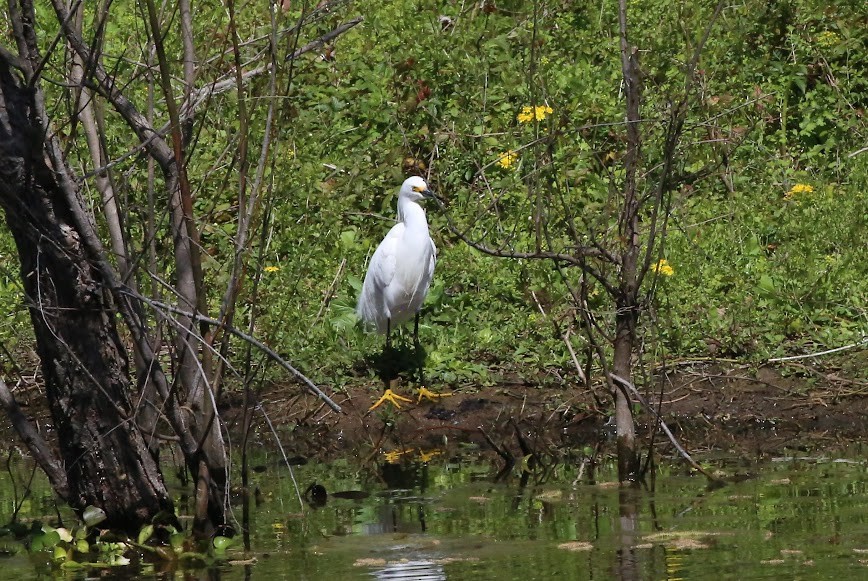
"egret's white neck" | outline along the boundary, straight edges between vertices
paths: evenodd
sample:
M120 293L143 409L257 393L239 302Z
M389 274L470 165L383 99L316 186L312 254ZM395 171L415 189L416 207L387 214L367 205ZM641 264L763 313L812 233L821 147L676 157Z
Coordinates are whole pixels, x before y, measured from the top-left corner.
M424 209L416 202L402 196L398 201L398 221L403 223L409 228L424 228L426 233L428 228Z

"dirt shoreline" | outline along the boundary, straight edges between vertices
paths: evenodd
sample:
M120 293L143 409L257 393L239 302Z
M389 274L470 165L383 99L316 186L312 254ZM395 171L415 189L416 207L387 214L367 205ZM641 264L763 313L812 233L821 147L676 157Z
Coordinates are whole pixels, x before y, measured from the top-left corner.
M273 387L260 397L264 409L280 429L284 446L297 454L325 459L349 455L370 456L390 450L421 450L443 448L445 444L468 444L521 457L528 449L542 453L597 444L611 435L605 412L605 391L597 390L604 412L588 388L542 388L520 381L505 381L491 387L455 391L438 401L404 404L401 410L367 411L380 394L379 387L352 387L332 395L343 411L338 415L294 386ZM675 367L648 398L659 405L661 416L685 448L696 456L725 454L751 460L760 460L786 452L840 449L868 440L868 382L838 368L822 371L807 367L796 373L772 367L697 363ZM643 412L640 417L639 435L648 441L653 415ZM675 454L660 432L654 438L662 455ZM395 389L407 397L415 393L412 384ZM229 402L230 417L241 414L234 402ZM259 437L264 443L273 438L258 427ZM865 369L859 365L847 369Z
M336 413L297 384L273 384L260 394L258 400L275 428L288 455L323 461L344 457L368 460L388 452L439 450L447 454L462 446L519 458L529 451L558 458L567 450L581 450L611 442L613 435L606 413L609 400L601 386L595 396L587 387L541 387L528 380L505 379L490 387L451 390L430 386L451 395L434 402L416 403L414 384L398 385L395 391L415 400L396 411L388 404L371 413L369 408L381 394L380 385L354 385L338 391L321 386L342 408L342 413ZM753 367L743 364L695 362L675 366L647 397L660 407L661 416L682 444L697 460L731 458L748 461L760 461L789 452L828 453L868 442L868 379L864 378L868 363L868 353L860 353L840 367ZM220 404L222 417L236 445L240 442L244 395L238 391L225 393ZM34 389L15 394L24 412L38 421L50 440L53 434L43 395ZM264 447L276 448L273 432L259 413L253 423L252 441ZM647 444L653 429L653 415L643 411L639 416L639 437ZM659 429L653 438L657 452L664 457L678 456ZM19 439L8 421L0 424L8 446L19 446Z

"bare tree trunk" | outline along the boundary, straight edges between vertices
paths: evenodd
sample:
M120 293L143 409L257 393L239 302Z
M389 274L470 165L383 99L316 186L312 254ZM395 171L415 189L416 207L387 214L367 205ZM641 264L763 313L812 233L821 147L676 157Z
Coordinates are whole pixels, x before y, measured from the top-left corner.
M636 481L639 475L640 463L638 444L636 440L635 425L629 397L621 387L611 382L615 403L615 415L617 443L618 476L620 481ZM615 376L625 373L632 378L632 360L634 341L634 332L636 320L635 311L631 310L622 314L620 305L616 317L616 332L612 369Z
M203 340L208 328L201 326L198 332L192 319L180 314L176 350L180 354L179 375L196 422L197 436L207 461L199 461L198 478L195 528L202 534L210 534L210 525L225 524L214 518L223 514L223 490L228 478L227 457L213 390L209 384L211 361L210 345ZM146 0L150 31L159 67L159 78L170 119L174 161L172 178L166 177L169 194L177 280L176 287L180 298L188 304L182 306L182 310L207 315L207 305L202 274L199 236L193 215L192 194L186 173L185 140L179 108L172 89L170 73L155 2ZM192 35L192 14L189 1L180 1L182 40L184 47L185 96L190 94L195 77L195 56ZM200 507L207 507L207 513L201 512ZM204 490L206 497L200 498ZM212 494L210 503L207 495Z
M616 375L627 374L624 378L632 382L632 358L635 341L635 330L638 317L638 261L640 249L639 222L639 202L636 177L641 147L639 126L640 83L636 49L629 45L627 30L627 13L626 0L619 0L620 49L626 101L627 149L624 160L625 175L623 197L619 222L619 236L624 246L621 256L618 290L616 294L616 333L613 346L614 350L612 370ZM639 453L630 401L625 391L610 381L614 393L617 442L619 481L636 480L640 468Z
M79 94L75 109L82 127L95 172L94 181L102 200L102 214L108 229L112 252L115 258L121 276L132 289L136 290L136 279L132 276L120 210L108 169L100 170L107 165L108 159L100 137L99 123L96 115L94 96L84 85L85 71L85 64L79 54L71 49L72 63L70 70L70 82ZM139 350L134 347L135 367L142 390L141 404L136 408L136 420L143 432L152 455L158 459L159 441L154 437L159 418L156 392L150 381L144 360ZM73 24L77 34L81 35L84 9L78 5Z
M153 0L146 0L147 15L160 73L159 79L169 114L172 137L172 148L167 144L123 93L109 74L72 27L69 13L60 0L51 0L67 41L88 65L93 76L88 80L113 106L135 132L149 153L158 163L163 173L171 217L176 270L176 290L182 306L181 313L201 312L204 296L201 290L201 265L199 261L199 241L192 214L192 197L186 178L178 109L171 86L171 77L156 9ZM193 412L191 419L192 434L181 427L185 422L176 409L170 409L173 426L181 439L187 464L197 479L201 460L207 463L211 481L208 509L210 522L216 525L225 523L224 507L226 474L225 451L210 391L204 384L204 376L200 373L198 354L200 340L191 316L183 314L177 317L179 366L178 375L187 395L187 402ZM165 385L161 383L157 387L164 402L170 396ZM145 341L139 327L137 341ZM139 344L142 349L152 352L149 345ZM154 370L151 365L151 371L159 374L163 380L161 370Z
M79 511L92 504L106 512L108 527L134 532L160 512L173 509L160 472L133 420L126 353L115 327L114 308L99 271L90 261L75 215L82 210L70 207L70 201L58 179L67 169L53 167L48 160L56 158L44 149L53 145L43 140L45 134L40 89L28 87L10 68L11 63L29 75L31 63L16 59L4 51L0 63L0 200L21 261L22 279L40 356L48 400L67 477L66 502ZM23 47L31 35L21 35Z

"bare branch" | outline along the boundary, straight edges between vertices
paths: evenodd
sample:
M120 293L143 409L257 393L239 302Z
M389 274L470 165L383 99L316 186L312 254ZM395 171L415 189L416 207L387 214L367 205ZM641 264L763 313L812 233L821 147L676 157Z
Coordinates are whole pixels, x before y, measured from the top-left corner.
M342 411L341 407L328 397L316 384L265 344L248 334L213 318L207 317L199 313L192 313L167 304L149 299L128 289L124 292L129 296L145 303L156 309L160 309L193 319L195 322L204 323L218 327L253 345L262 351L306 385L308 389L328 405L333 410L338 413Z
M813 353L799 355L768 359L768 363L791 361L801 359L818 357L830 354L868 345L868 335L859 341L840 347Z
M359 16L339 26L333 30L310 42L286 57L287 61L299 58L302 55L317 49L334 39L363 21L363 17Z
M638 280L640 284L652 264L660 212L663 205L664 197L673 187L672 178L677 146L682 134L695 77L697 67L702 51L719 16L724 6L724 0L720 0L710 20L707 24L702 37L695 49L685 71L685 88L681 99L673 109L667 126L663 154L663 167L657 182L654 206L649 229L648 242L643 263L638 274ZM668 218L669 212L663 212L664 232ZM711 169L711 163L701 169Z
M90 50L74 29L70 21L69 14L62 0L51 0L54 8L62 25L66 40L92 72L96 84L90 88L97 91L109 101L146 147L149 152L165 172L171 172L175 159L171 149L165 141L151 126L135 106L120 90L116 85L114 80L106 71L100 62L95 60ZM91 84L90 79L85 79L86 83Z
M201 105L213 96L232 90L239 84L238 76L234 74L226 78L215 81L192 92L181 108L182 119L191 117ZM286 57L286 61L294 60L307 53L315 50L361 23L364 19L360 16L349 21L300 48ZM246 81L272 70L272 65L270 64L262 66L241 73L240 80Z
M711 481L718 481L719 479L715 477L698 464L680 444L657 411L641 394L632 383L611 372L608 376L621 387L630 392L632 396L636 398L643 407L654 415L656 420L670 441L682 457L695 469L704 475Z
M35 460L44 471L55 489L62 498L66 498L69 493L67 477L61 462L54 452L34 426L21 410L4 380L0 377L0 403L6 411L7 416L18 434Z

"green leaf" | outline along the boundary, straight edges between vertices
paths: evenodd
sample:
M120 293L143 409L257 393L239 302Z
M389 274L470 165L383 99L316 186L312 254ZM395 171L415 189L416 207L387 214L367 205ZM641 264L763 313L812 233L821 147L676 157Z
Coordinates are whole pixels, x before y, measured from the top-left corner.
M143 544L149 540L153 534L154 530L154 526L152 524L148 524L141 529L138 535L138 543Z
M233 544L233 539L228 537L221 536L217 536L213 539L212 543L215 550L218 554L222 554L228 548Z
M771 294L775 292L775 285L773 279L767 274L763 274L760 278L758 284L758 288L762 291L767 294Z
M350 249L355 244L356 234L356 230L346 230L340 233L340 243L343 249Z

